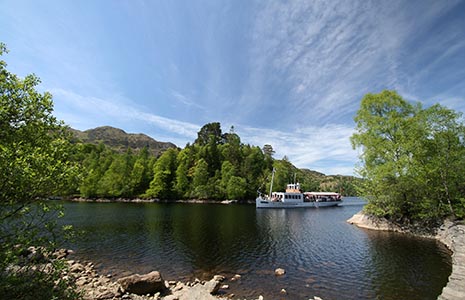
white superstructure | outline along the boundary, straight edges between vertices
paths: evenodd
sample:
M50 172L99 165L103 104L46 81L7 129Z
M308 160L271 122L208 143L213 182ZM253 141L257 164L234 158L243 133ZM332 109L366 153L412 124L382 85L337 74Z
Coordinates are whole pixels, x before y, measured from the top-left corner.
M260 193L256 200L256 208L287 208L310 207L321 207L336 206L343 201L340 194L332 192L302 192L299 183L288 184L285 192L272 192L272 186L275 171L273 169L273 173L270 189L270 195L265 195Z

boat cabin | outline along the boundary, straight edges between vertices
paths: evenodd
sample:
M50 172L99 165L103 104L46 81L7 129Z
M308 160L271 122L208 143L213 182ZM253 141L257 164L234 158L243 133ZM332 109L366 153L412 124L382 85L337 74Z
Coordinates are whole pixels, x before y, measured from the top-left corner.
M303 202L304 200L304 194L302 194L299 183L296 183L292 184L288 184L285 192L273 192L271 196L271 201L274 202Z
M306 201L326 202L329 201L341 201L341 196L339 193L331 192L306 192L304 193Z

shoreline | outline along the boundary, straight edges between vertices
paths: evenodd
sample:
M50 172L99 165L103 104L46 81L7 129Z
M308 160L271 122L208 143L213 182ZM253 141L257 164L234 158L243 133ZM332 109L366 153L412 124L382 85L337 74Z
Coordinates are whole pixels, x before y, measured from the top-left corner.
M61 276L63 280L74 282L79 292L82 293L83 300L201 300L214 300L247 299L240 297L229 291L231 283L241 280L241 275L237 274L228 279L222 275L215 275L209 280L202 281L196 278L193 282L184 282L177 280L164 280L159 271L152 271L146 274L134 274L127 276L118 278L111 275L105 275L99 274L95 268L93 263L86 260L71 260L67 258L67 253L73 253L73 251L62 249L58 252L65 253L62 258L68 266L68 271ZM277 268L274 273L274 276L282 276L286 270ZM287 292L284 288L275 296L281 298L286 296ZM265 300L264 296L260 295L248 299L250 300ZM317 296L312 296L308 300L324 300Z
M234 204L255 204L255 200L212 200L196 199L180 200L182 199L174 200L163 200L155 198L156 199L128 198L117 198L113 199L103 198L94 198L96 199L88 198L84 198L79 197L75 198L63 199L61 200L73 202L106 203L169 203L192 204L221 204L225 205Z
M411 234L419 237L436 239L452 251L452 271L448 278L448 282L437 299L440 300L458 300L465 299L465 225L447 220L440 227L435 234L421 234L406 230L397 225L390 222L385 219L381 219L371 216L365 215L362 211L349 218L347 222L358 227L370 230L390 231Z

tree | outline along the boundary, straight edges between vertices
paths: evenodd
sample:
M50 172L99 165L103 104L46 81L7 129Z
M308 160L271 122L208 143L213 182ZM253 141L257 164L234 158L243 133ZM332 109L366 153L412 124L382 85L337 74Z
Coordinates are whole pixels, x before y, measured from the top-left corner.
M164 199L171 199L175 197L174 188L176 171L177 167L176 162L176 158L178 153L178 149L170 148L162 154L156 162L154 166L154 179L150 182L150 186L145 195L147 197L152 197Z
M45 252L51 252L59 241L56 237L63 236L57 225L57 219L61 213L58 207L45 200L48 196L61 195L75 174L75 168L69 161L70 148L66 128L52 115L53 103L51 94L47 92L41 94L34 89L41 81L34 75L28 75L23 80L7 70L5 61L1 60L0 65L0 234L0 290L3 298L14 299L70 299L76 295L62 283L56 283L61 269L55 260L53 270L47 272L39 267L33 273L32 262L25 260L22 256L30 246L43 247ZM20 265L28 270L22 272L13 272L11 266ZM0 56L6 52L6 46L0 43Z
M209 143L212 138L213 142L217 145L223 143L223 138L222 133L221 126L219 122L213 122L204 125L197 134L198 136L194 143L200 146L204 146L208 144Z
M138 196L144 193L149 187L150 182L149 171L149 155L148 148L144 147L140 152L137 157L130 174L129 183L132 197L134 195Z
M201 159L196 163L195 170L193 176L193 196L198 198L201 199L207 199L209 195L208 192L208 178L209 180L208 171L208 166L207 162L203 159Z
M265 162L262 150L258 147L252 147L248 150L248 154L245 158L242 170L247 183L248 189L248 194L251 198L255 193L255 192L260 185L264 168L265 168Z
M242 199L245 197L247 190L246 191L247 185L245 178L243 178L236 176L231 176L228 181L226 190L228 199Z
M275 153L275 152L272 146L268 144L265 144L262 149L265 156L267 156L272 157Z
M351 138L353 146L362 148L360 174L365 180L360 188L369 201L365 209L372 214L385 217L397 222L408 223L419 221L434 225L447 214L461 217L459 211L463 212L463 201L465 193L463 175L464 166L465 132L463 124L459 120L461 115L438 105L423 109L419 103L413 104L406 101L394 91L384 91L379 94L368 94L362 100L360 108L355 118L357 124L355 133Z
M189 191L190 182L189 173L190 166L192 163L193 158L191 155L192 151L190 146L185 146L187 147L180 151L177 157L177 164L178 166L176 170L176 175L175 190L178 196L182 197L180 198L188 197Z

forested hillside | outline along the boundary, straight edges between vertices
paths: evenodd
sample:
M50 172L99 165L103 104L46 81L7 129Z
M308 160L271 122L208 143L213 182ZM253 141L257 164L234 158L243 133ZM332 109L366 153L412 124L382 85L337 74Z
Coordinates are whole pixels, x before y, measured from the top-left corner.
M282 160L273 158L274 152L271 145L266 145L262 148L243 143L232 127L227 133L223 133L220 123L208 123L201 128L195 141L181 149L170 147L171 143L164 143L165 148L158 148L160 152L154 152L149 143L142 148L140 143L135 147L127 137L132 136L117 128L103 127L81 133L75 134L74 159L80 166L80 179L71 186L69 193L88 198L106 197L111 198L157 198L166 200L183 199L239 199L237 200L254 199L259 188L263 192L268 191L272 167L277 169L274 182L274 190L283 190L286 184L295 179L301 183L304 190L324 190L341 192L345 195L355 195L354 182L359 179L346 176L329 176L313 171L296 168L285 156Z

